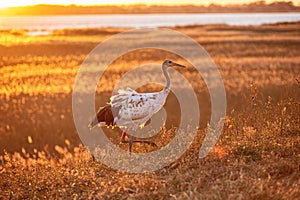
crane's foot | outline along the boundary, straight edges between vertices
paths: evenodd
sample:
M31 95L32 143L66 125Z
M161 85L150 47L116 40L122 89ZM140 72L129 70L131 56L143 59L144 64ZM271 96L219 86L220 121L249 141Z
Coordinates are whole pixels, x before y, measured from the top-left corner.
M124 143L128 143L129 145L129 151L131 156L132 148L133 143L143 143L148 144L154 147L158 147L157 146L153 141L147 140L133 140L133 138L131 135L130 138L131 139L127 140L125 139L126 135L126 132L124 132L122 133L121 142Z
M93 154L91 154L92 160L93 163L94 161L95 163L96 159Z

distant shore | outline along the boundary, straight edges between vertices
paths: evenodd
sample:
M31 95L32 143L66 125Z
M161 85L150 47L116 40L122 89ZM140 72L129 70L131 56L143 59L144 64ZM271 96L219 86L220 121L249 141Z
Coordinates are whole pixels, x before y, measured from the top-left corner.
M236 5L229 5L225 6L213 4L206 6L187 5L175 6L152 5L150 6L141 4L135 5L131 5L115 6L111 5L95 6L86 6L70 5L66 6L58 5L51 5L43 4L30 6L16 7L12 7L0 9L0 16L15 16L26 15L30 16L41 15L79 15L102 14L160 14L199 13L259 13L282 12L300 12L300 6L296 6L291 2L276 2L268 4L262 1L254 2L255 3Z

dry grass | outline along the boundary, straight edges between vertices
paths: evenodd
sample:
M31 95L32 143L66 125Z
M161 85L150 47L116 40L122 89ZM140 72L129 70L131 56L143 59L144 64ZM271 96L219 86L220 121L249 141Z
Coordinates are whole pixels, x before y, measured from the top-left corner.
M299 23L247 27L218 25L175 27L175 29L191 36L205 47L219 67L225 84L228 106L225 126L221 137L213 151L204 159L198 159L198 152L210 114L207 88L199 75L191 69L183 73L198 92L201 112L201 127L191 147L181 158L170 165L156 172L141 174L133 174L116 171L92 160L90 155L85 148L81 146L72 120L71 101L72 86L78 69L84 58L99 42L122 29L69 30L56 32L50 36L31 37L20 31L0 32L0 39L0 111L0 149L3 150L0 159L0 198L72 198L169 199L296 199L300 194L300 108L299 83L296 79L300 80L299 55L300 50ZM143 63L163 60L167 57L184 63L180 58L165 52L158 52L148 49L142 52L133 52L116 60L100 82L107 85L98 88L98 93L108 97L116 80L131 67ZM172 132L163 131L153 138L159 146L165 145L173 136ZM120 131L104 130L113 135L110 139L118 145ZM166 106L169 111L175 104L174 97L169 97ZM141 145L134 145L134 151L141 152L150 150ZM158 90L157 86L149 86L146 90ZM97 100L97 105L104 104L105 100ZM124 148L128 147L119 143Z

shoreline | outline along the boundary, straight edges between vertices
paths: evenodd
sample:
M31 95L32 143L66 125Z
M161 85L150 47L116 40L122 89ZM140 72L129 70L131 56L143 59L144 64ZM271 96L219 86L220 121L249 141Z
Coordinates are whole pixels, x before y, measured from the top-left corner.
M296 23L300 21L300 13L280 13L217 13L195 14L134 14L112 15L55 15L33 16L0 16L0 30L23 30L33 32L33 35L45 35L55 30L74 29L114 28L162 28L160 27L167 28L197 25L197 26L221 24L236 26L256 26L268 24L289 23Z

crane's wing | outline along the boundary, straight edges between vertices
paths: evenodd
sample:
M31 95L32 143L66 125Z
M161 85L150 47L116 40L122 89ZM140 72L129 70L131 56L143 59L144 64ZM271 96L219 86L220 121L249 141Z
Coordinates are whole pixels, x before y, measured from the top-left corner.
M162 107L164 105L167 94L161 92L151 93L139 93L129 88L125 90L119 90L117 95L112 96L110 100L111 100L111 104L112 110L114 117L114 122L119 126L140 126L144 124L151 118L153 114L159 111Z

